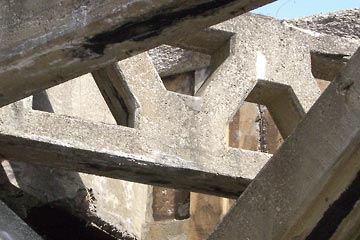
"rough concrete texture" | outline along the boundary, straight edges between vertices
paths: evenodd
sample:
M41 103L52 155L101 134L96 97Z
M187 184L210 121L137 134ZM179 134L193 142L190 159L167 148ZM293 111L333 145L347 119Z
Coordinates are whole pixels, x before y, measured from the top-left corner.
M153 239L160 240L188 240L189 238L188 234L189 228L189 221L188 219L186 220L180 220L160 221L154 222L147 224L145 228L144 227L143 237L140 239L147 240L155 240Z
M87 75L78 79L76 84L70 82L58 89L49 91L48 96L53 112L106 123L94 123L54 114L31 111L21 114L21 111L12 111L8 117L3 116L1 128L1 144L0 151L3 157L13 160L32 161L46 165L87 172L145 183L194 190L202 190L217 194L239 195L267 161L270 155L262 153L227 147L226 127L242 104L253 92L254 86L260 83L265 92L271 93L269 89L285 86L290 86L294 94L291 100L292 104L307 111L321 94L312 75L310 52L315 50L321 53L351 54L357 45L352 42L342 41L338 38L316 37L289 27L274 19L252 15L247 15L226 22L200 34L207 35L208 39L229 39L219 47L207 46L215 51L205 50L204 53L212 52L210 67L213 73L194 97L171 92L166 90L148 54L141 54L118 63L129 89L139 104L135 128L108 125L114 122L99 95L91 78ZM138 236L142 230L141 224L150 219L145 213L147 208L145 199L136 198L126 199L126 196L146 196L149 189L133 184L124 184L115 180L81 174L65 180L59 184L72 185L67 190L57 191L49 190L49 199L53 200L68 196L73 197L79 188L92 189L98 202L97 214L108 221ZM33 189L36 195L44 194L41 189ZM252 96L253 101L264 101L261 97ZM22 178L35 173L30 169ZM44 189L59 187L51 183ZM54 176L62 181L61 171ZM131 206L119 206L123 201L126 205L129 200ZM78 183L80 175L80 185L73 184L75 178ZM184 41L185 46L192 41ZM193 49L198 46L186 46ZM225 182L224 176L230 177ZM279 120L290 117L286 115ZM226 37L217 38L221 34Z
M206 54L183 49L169 46L168 45L164 45L159 47L149 50L149 54L152 59L157 71L161 77L164 77L181 73L188 72L200 69L206 67L210 65L210 56Z
M18 188L18 184L14 175L14 171L9 162L4 160L5 161L1 161L2 167L0 164L0 199L10 208L21 218L23 219L27 217L28 210L44 203L40 201L32 195L28 193L22 189Z
M359 177L360 167L359 160L360 106L359 102L360 82L359 74L360 60L360 47L344 70L324 92L293 133L285 142L238 200L235 206L218 227L210 239L228 240L237 239L329 239L335 234L340 223L352 210L359 198ZM353 229L353 239L357 239L360 231Z
M80 173L63 171L61 170L21 163L12 163L11 165L18 185L24 190L44 202L73 202L74 206L80 213L88 215L87 220L92 221L105 230L109 227L113 227L120 232L119 236L123 235L130 238L131 236L140 238L143 224L145 224L145 216L148 211L147 207L149 190L148 186L119 180ZM91 75L88 74L47 90L46 93L38 94L33 97L33 107L38 110L75 117L96 122L101 122L109 124L116 124L114 119L98 89ZM79 198L84 198L82 194L85 190L86 194L85 197L90 194L94 197L90 203L85 199L85 203L79 204L77 202ZM104 221L110 226L103 226Z
M83 1L64 0L60 2L55 0L45 1L47 0L33 1L28 0L24 2L2 2L0 6L1 12L0 16L1 36L2 43L0 53L0 105L3 106L30 95L100 68L106 65L163 44L181 36L186 32L191 33L236 16L275 0L258 0L254 1L236 0L215 1L211 0L191 1L175 0L105 0L101 2L95 0Z
M360 8L356 8L349 10L344 10L336 12L324 14L315 15L297 19L287 20L285 21L289 23L301 28L310 30L316 32L330 35L334 35L346 38L360 39Z
M43 239L39 236L25 223L13 212L1 201L0 202L0 239L3 240L40 240Z

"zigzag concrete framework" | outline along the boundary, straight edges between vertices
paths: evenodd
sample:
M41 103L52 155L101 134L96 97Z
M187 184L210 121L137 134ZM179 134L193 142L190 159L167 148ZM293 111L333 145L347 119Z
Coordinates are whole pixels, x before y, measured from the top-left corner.
M120 183L117 179L232 198L241 198L209 239L348 239L359 234L351 220L357 217L358 130L358 85L359 53L355 54L341 74L318 100L320 92L314 77L331 81L357 49L359 42L334 36L311 34L270 18L253 15L240 16L205 30L192 29L187 36L179 33L192 24L199 23L199 29L261 5L262 1L220 1L216 4L204 1L187 5L169 1L153 5L144 2L144 9L149 10L149 20L161 18L158 10L165 6L169 18L181 15L178 20L170 21L160 33L146 32L149 39L143 37L144 29L133 23L113 32L130 31L131 41L117 43L94 31L109 29L123 21L122 11L130 11L129 16L139 17L136 3L133 10L119 8L100 21L96 16L102 9L96 9L92 4L78 8L94 16L84 25L75 25L64 32L60 31L42 41L35 41L38 46L24 50L28 39L15 52L9 42L9 52L1 63L0 81L3 105L38 92L34 97L1 108L0 155L11 163L7 167L15 172L15 180L35 170L39 176L59 181L64 189L53 190L51 184L41 183L36 187L25 181L18 184L20 188L45 202L67 199L80 210L77 214L98 224L105 222L121 232L116 237L135 237L139 239L161 239L150 229L158 228L166 234L175 227L153 225L154 215L149 216L149 197L156 188L135 187L129 183ZM260 152L228 147L226 130L232 118L245 101L267 106L285 142L276 155ZM197 70L205 67L204 76L196 78L193 96L167 91L161 77ZM76 86L88 90L88 102L81 106L72 105ZM188 63L184 66L162 61L163 56L179 54L187 54ZM126 204L125 208L117 209L116 203L123 194L130 196L140 195L146 199ZM84 105L88 109L99 107L101 114L90 118L108 123L96 122L82 119ZM42 93L40 91L90 71L93 73L76 79L77 83L66 83ZM165 43L174 47L162 47L130 57L134 52L151 48L160 43ZM69 43L67 35L62 33L80 31L72 37L74 46L62 48ZM125 188L117 197L111 196L112 186ZM183 221L176 229L184 231L190 227ZM322 64L332 64L336 69L331 73ZM333 225L327 226L334 214L338 217ZM68 170L90 174L77 175L61 170ZM74 8L71 4L63 6L65 12ZM95 205L90 201L94 193L98 199ZM344 202L351 203L340 215ZM42 68L44 60L49 62L49 68ZM184 13L192 10L192 18ZM92 175L116 178L111 180ZM108 207L109 198L113 206ZM36 167L22 162L41 166Z

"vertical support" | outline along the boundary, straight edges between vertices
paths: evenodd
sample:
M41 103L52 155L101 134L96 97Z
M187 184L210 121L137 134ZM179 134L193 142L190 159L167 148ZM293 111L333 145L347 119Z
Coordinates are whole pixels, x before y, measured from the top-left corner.
M121 71L116 63L114 63L96 71L92 72L93 77L111 112L118 125L132 127L136 127L137 110L139 106L135 97L131 92L123 76Z

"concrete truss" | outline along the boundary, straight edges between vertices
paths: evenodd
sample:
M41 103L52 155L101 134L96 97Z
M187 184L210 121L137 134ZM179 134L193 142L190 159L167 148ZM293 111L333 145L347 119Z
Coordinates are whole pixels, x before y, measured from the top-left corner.
M237 18L194 36L198 45L201 39L205 39L209 47L201 52L211 54L210 75L193 97L166 91L149 57L145 52L92 73L115 118L120 126L89 122L64 116L31 110L21 110L10 106L2 108L1 143L1 155L4 159L25 161L72 170L149 184L209 193L231 197L238 197L268 160L269 154L226 147L226 126L244 100L268 105L284 137L288 136L304 114L316 100L320 93L311 74L310 53L313 48L326 44L326 42L295 31L306 43L302 46L289 35L294 33L278 22L251 16ZM188 49L200 49L190 40L184 42ZM279 33L268 36L269 29ZM259 31L243 30L245 26ZM303 62L302 67L298 68L298 62ZM216 43L215 38L221 41ZM267 41L263 40L266 35Z
M173 1L134 1L122 8L116 8L108 15L99 17L99 13L104 10L90 0L89 5L81 6L69 15L77 19L74 26L64 29L51 21L44 23L48 27L47 36L37 32L31 39L27 29L19 29L20 34L7 37L0 64L0 114L0 158L142 183L236 198L242 194L237 205L210 239L232 239L239 236L252 239L285 239L310 236L318 237L316 230L324 212L332 211L331 203L336 203L351 186L358 169L356 161L358 141L356 119L358 112L356 100L357 86L355 75L358 65L359 53L348 63L350 57L358 46L358 42L334 36L316 35L269 18L250 15L238 17L205 30L201 29L271 1L200 1L179 4ZM5 105L88 72L92 75L117 124L97 123L53 113L34 110L31 98L6 106ZM276 155L227 147L226 129L234 114L245 101L266 105L286 142ZM195 96L188 96L166 90L159 75L166 76L181 72L176 64L166 65L156 59L157 54L176 52L180 48L194 51L191 60L197 64L189 64L184 68L188 71L206 67L206 77L199 80ZM314 76L331 81L347 63L347 68L307 114L320 95ZM165 24L163 29L154 30L153 21L177 15L176 20ZM66 15L75 6L70 3L61 6L59 13ZM341 222L343 232L355 228L350 220ZM139 53L164 43L178 48L165 47L145 53ZM351 171L341 182L334 181L335 177ZM116 4L109 0L103 7L108 10ZM332 72L324 68L323 64L332 64ZM136 10L140 7L145 9L141 16ZM125 30L127 38L118 38ZM238 222L248 229L239 228ZM190 25L196 27L186 32ZM71 20L64 17L64 23Z
M357 239L359 235L359 221L349 223L351 217L358 214L358 208L360 195L359 188L360 180L359 176L360 112L359 98L360 88L359 70L360 64L360 48L354 55L340 75L335 79L311 109L275 155L271 159L237 201L236 205L224 219L210 239L305 239Z
M274 0L258 0L254 1L236 0L222 0L218 1L208 0L195 1L145 0L138 1L130 0L124 0L120 1L108 0L100 2L94 0L88 1L73 1L40 0L33 2L12 3L4 2L0 3L1 13L0 24L1 28L0 75L0 107L50 87L95 70L100 67L150 49L180 36L185 32L194 32L246 12L273 1Z

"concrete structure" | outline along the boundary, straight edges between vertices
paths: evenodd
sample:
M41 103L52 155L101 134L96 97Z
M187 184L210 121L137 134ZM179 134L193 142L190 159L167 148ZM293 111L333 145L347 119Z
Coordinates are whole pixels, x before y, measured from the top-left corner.
M355 8L357 9L346 10L325 14L321 14L288 21L286 21L296 26L304 29L308 29L315 32L324 34L340 36L340 37L354 39L360 39L360 24L358 19L360 18L360 8Z
M1 201L0 202L0 239L3 240L26 240L31 239L36 240L40 240L43 238L41 238L31 229L13 212Z
M209 239L330 239L357 239L360 234L357 221L357 228L348 227L348 222L346 218L358 203L360 197L359 186L359 150L360 110L359 99L360 81L358 72L360 64L360 48L354 55L342 73L327 89L296 129L238 200L235 206L215 232ZM336 231L344 232L336 236ZM331 129L327 126L336 126Z
M35 204L56 203L78 217L94 223L117 238L160 239L205 239L231 206L231 200L192 194L190 202L191 219L175 220L177 212L186 211L181 217L187 218L188 195L171 190L126 182L117 179L236 198L249 186L251 190L265 171L272 177L278 168L274 164L284 151L290 159L301 155L302 149L298 150L292 132L321 94L314 77L331 81L339 72L359 45L359 41L333 36L314 34L271 18L253 15L244 15L207 29L189 33L179 39L167 35L169 30L162 30L159 36L127 45L112 43L103 49L106 54L95 59L88 56L73 61L71 66L64 63L71 59L53 52L62 62L54 64L62 71L78 68L78 70L56 76L61 78L54 83L43 71L34 71L27 84L21 84L20 73L26 74L27 66L40 66L38 62L31 62L23 68L19 64L15 74L11 65L4 65L3 74L15 75L15 84L0 81L7 87L4 103L65 81L75 74L91 70L93 75L88 74L36 95L32 98L1 108L0 143L0 157L11 161L5 166L11 182L41 202ZM229 147L228 127L234 116L246 101L267 107L285 143L284 147L266 164L272 154ZM218 239L232 239L241 235L233 227L243 206L237 206L211 238ZM174 46L164 46L115 63L108 64L119 49L148 48L154 46L152 41ZM220 12L204 16L212 21L227 18L229 9L237 9L231 4ZM356 227L350 220L344 220L341 229L335 233L340 237ZM274 234L265 227L260 230L270 239L283 229L274 222ZM187 19L170 26L174 34L190 24ZM352 77L357 65L356 56L345 73ZM247 189L240 199L260 197ZM268 189L276 189L277 183L265 179ZM308 169L300 160L298 176ZM249 232L250 239L258 237L256 229ZM91 35L86 26L76 26L84 30L83 35ZM298 178L294 184L304 185L305 180ZM324 173L323 169L315 168L319 177ZM307 226L313 227L320 213ZM135 37L144 30L135 28ZM289 216L289 224L299 215ZM28 60L14 58L17 64ZM351 91L352 84L341 89ZM337 161L339 155L333 154L333 161ZM194 16L191 21L204 21ZM87 12L87 4L79 9ZM100 21L100 29L108 27ZM201 219L208 225L202 229ZM49 54L42 61L55 57ZM263 116L260 106L260 125ZM301 203L301 196L293 195ZM316 182L307 182L316 188ZM345 182L337 194L344 190ZM180 195L182 200L173 200ZM115 58L126 58L120 54ZM301 143L307 143L304 136ZM211 212L208 218L203 214ZM266 163L264 170L257 175Z
M236 0L215 1L207 0L192 2L187 1L153 0L124 0L120 1L108 0L100 2L94 0L86 1L72 1L40 0L36 2L28 1L19 3L7 2L1 3L1 16L0 20L2 44L0 54L0 74L1 82L0 105L3 106L42 90L95 70L99 68L165 43L187 32L191 33L236 16L273 1L274 0L258 0L254 1Z

